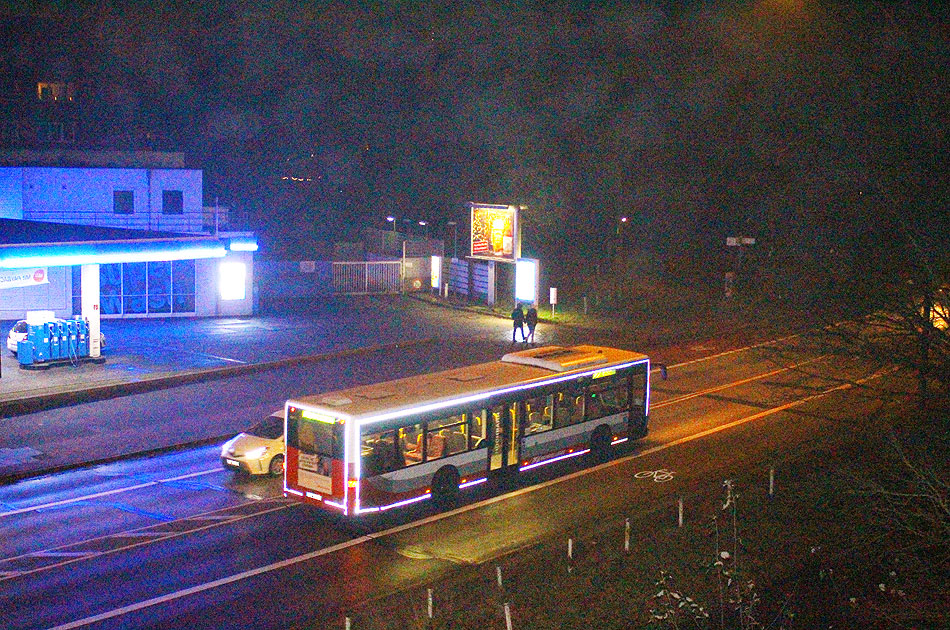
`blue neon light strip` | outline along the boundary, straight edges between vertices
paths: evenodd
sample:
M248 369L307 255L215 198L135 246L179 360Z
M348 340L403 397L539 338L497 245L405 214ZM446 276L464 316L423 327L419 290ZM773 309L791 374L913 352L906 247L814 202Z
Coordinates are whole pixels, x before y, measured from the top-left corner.
M216 239L189 240L154 240L132 241L65 243L43 245L0 247L0 269L13 269L45 266L50 267L89 264L100 264L221 258L227 254L223 243Z
M253 252L258 251L258 242L252 237L231 237L229 247L230 251L236 251Z

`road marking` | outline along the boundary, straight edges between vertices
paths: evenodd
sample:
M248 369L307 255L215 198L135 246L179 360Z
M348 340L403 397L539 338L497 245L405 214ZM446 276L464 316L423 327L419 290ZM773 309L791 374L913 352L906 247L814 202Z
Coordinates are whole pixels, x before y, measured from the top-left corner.
M722 357L741 352L758 348L764 346L777 344L801 336L805 333L798 333L776 339L761 342L707 356L694 359L676 364L670 365L667 369L677 368Z
M839 391L843 391L894 371L894 369L875 373L853 382L841 384L812 395L688 436L621 458L479 502L398 526L381 532L368 534L329 547L293 557L267 565L118 608L51 628L48 630L71 630L206 591L311 560L355 546L417 527L490 505L509 498L533 492L629 461L640 458L778 413ZM510 548L505 554L511 553Z
M214 519L209 515L202 515L198 517L186 517L179 521L206 520L207 524L180 531L147 532L143 529L102 536L64 545L58 548L3 558L0 562L12 562L20 559L34 557L61 557L69 559L28 570L14 571L0 571L0 581L61 567L78 561L87 560L164 540L170 539L228 524L237 522L257 516L286 509L297 505L281 498L281 503L275 507L248 514L241 514L224 517L228 520ZM122 546L97 550L90 550L82 552L70 552L65 550L78 545L84 545L94 542L101 542L116 538L147 539ZM262 503L255 502L222 508L222 510L230 510L250 505L258 506ZM149 528L167 525L165 524L148 526Z
M684 395L669 400L651 404L651 408L655 409L661 407L667 406L687 400L747 383L776 375L780 373L796 369L802 366L819 361L827 357L829 355L821 355L821 356L789 366L777 369L770 372L750 377L722 385L716 386L700 391Z
M667 469L659 469L657 470L650 470L638 472L634 474L634 478L641 479L652 478L653 482L660 483L671 481L674 477L674 472Z
M48 503L4 512L0 512L0 517L5 517L69 504L117 494L134 490L209 474L221 471L217 468L215 469L202 471L186 474L171 478L147 482L125 487Z

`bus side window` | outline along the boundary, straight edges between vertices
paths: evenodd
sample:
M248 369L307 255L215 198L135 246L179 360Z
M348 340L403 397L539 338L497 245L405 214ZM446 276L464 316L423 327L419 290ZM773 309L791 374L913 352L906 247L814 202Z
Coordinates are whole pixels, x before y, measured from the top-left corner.
M526 428L525 435L535 434L553 429L553 418L551 408L553 401L553 395L530 399L525 402Z
M422 461L423 449L422 445L423 439L422 424L416 424L400 429L400 445L405 463L409 465Z
M480 411L470 414L469 437L469 449L474 449L486 446L486 441L485 420L484 411Z

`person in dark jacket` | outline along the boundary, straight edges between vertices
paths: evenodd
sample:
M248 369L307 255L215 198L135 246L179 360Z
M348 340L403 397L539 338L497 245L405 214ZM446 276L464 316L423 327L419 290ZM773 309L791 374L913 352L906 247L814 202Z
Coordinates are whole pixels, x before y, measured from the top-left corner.
M516 343L516 335L518 331L520 331L523 343L526 339L524 329L524 319L525 315L520 303L517 303L515 309L512 311L511 316L513 323L512 343Z
M531 304L525 316L525 322L528 328L528 336L527 341L534 343L535 330L538 322L538 313L535 307Z

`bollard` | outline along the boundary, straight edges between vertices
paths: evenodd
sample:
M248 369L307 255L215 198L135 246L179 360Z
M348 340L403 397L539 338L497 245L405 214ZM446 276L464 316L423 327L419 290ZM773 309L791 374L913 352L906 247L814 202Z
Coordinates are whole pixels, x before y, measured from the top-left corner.
M512 630L512 621L509 602L504 602L504 608L506 624L506 630Z
M496 574L497 584L500 589L503 588L502 573L500 566L496 566Z
M431 619L433 618L433 592L432 588L427 588L427 608L428 618Z
M774 495L774 477L775 471L774 467L771 467L769 473L769 496L771 499Z
M349 616L345 617L345 630L351 630L351 620Z
M630 531L631 527L629 517L625 521L624 544L624 550L629 553L630 547Z
M588 313L588 305L587 296L583 296L583 311L586 316Z
M568 559L571 560L573 559L573 542L572 537L568 539L567 553Z
M683 499L681 496L678 501L678 527L681 528L683 527L684 515L684 504Z

